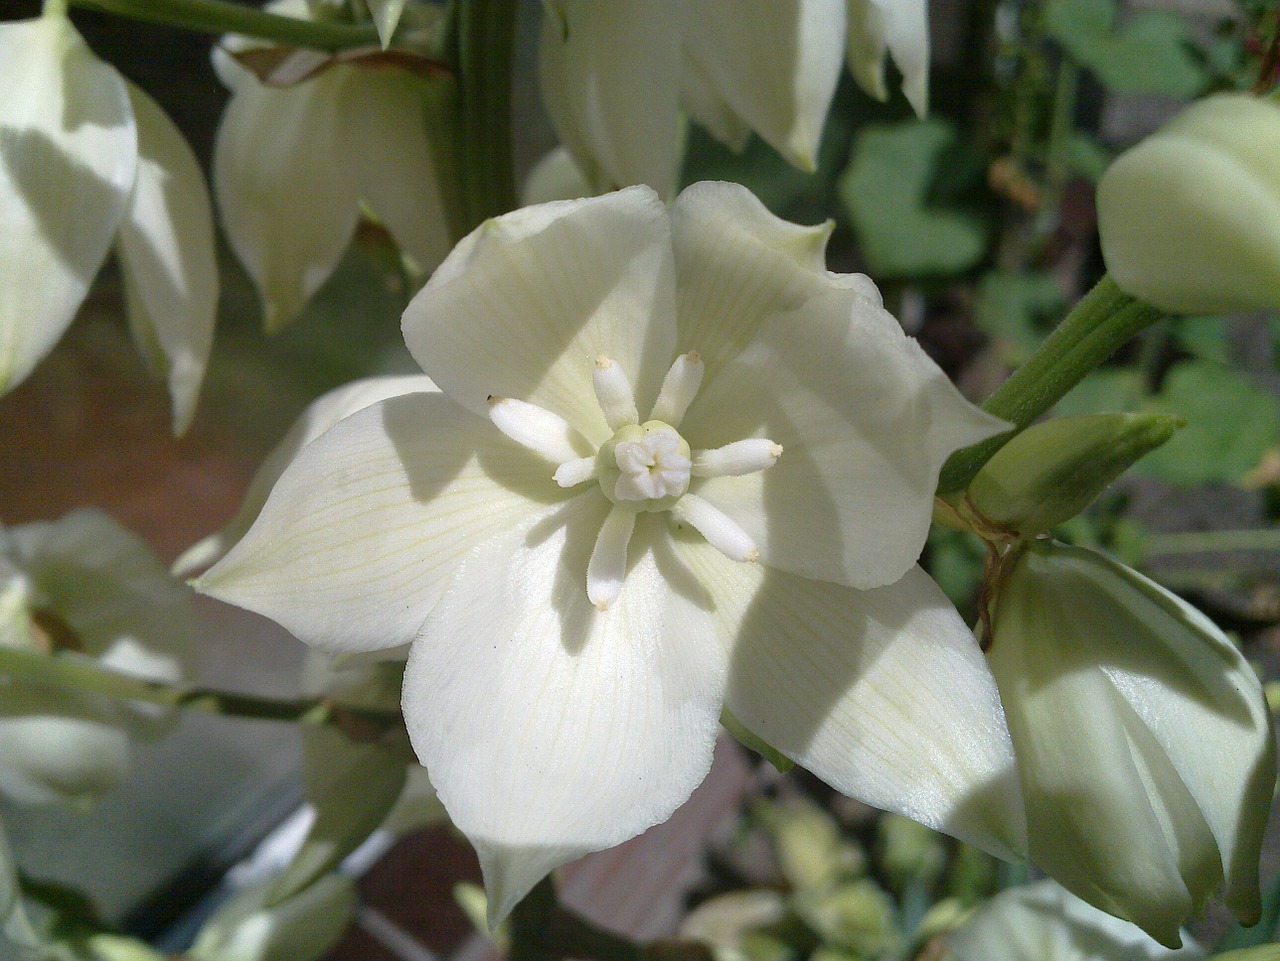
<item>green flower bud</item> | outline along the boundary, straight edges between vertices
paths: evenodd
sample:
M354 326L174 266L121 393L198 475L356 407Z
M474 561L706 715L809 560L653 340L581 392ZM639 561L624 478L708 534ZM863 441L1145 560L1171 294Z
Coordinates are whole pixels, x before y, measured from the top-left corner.
M782 873L792 887L798 890L825 888L844 878L861 873L865 868L865 857L859 848L845 841L835 820L827 811L809 801L796 798L782 802L763 804L756 809L770 829Z
M1008 889L987 902L949 939L946 961L1148 961L1203 961L1206 952L1193 942L1175 951L1161 946L1135 926L1104 913L1078 899L1048 880Z
M806 891L795 898L796 913L829 945L846 948L861 956L876 957L892 949L900 940L892 901L887 893L872 881L864 878L841 886L829 892Z
M1076 516L1119 476L1141 457L1165 443L1185 421L1172 415L1111 413L1054 419L1032 426L1005 445L981 470L970 485L967 495L986 518L1024 537L1034 537Z
M717 961L744 961L748 958L769 953L766 942L777 940L759 932L782 922L787 915L784 895L766 888L734 892L709 899L690 912L680 926L679 935L682 939L700 941L710 946Z
M882 867L891 882L901 888L914 881L932 883L942 872L946 863L946 852L938 834L922 824L902 816L887 814L880 819L879 828L882 850Z
M1280 310L1280 104L1244 94L1220 94L1194 104L1159 131L1116 159L1099 183L1097 203L1103 253L1110 275L1123 290L1170 313L1217 313L1268 307Z
M1044 871L1085 902L1135 923L1166 946L1180 944L1179 927L1225 882L1225 902L1244 923L1255 923L1260 913L1258 864L1262 835L1275 781L1275 746L1270 717L1258 678L1227 637L1201 613L1151 581L1096 552L1039 540L1025 546L997 599L989 662L999 688L1016 756L1026 808L1030 856Z
M269 885L260 885L248 888L234 896L204 925L187 955L190 961L312 961L326 954L345 930L354 915L357 900L353 880L339 874L330 874L277 906L266 908Z

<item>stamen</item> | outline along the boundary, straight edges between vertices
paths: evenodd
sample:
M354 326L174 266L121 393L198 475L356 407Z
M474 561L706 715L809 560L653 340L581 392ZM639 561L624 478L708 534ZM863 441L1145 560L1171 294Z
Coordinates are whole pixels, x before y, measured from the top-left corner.
M759 551L750 537L740 526L717 508L705 500L692 494L685 494L672 509L673 514L688 523L702 534L711 545L733 560L743 562L753 562L759 560Z
M614 508L607 516L598 536L587 569L587 598L602 612L615 603L620 595L625 575L627 548L634 529L637 514L632 511Z
M584 457L562 463L554 473L553 478L558 485L564 488L570 488L596 478L598 469L596 457Z
M664 379L660 392L649 419L662 421L677 428L701 385L705 367L697 351L692 351L677 357Z
M615 431L628 424L639 424L639 419L632 387L620 366L606 356L599 356L596 361L593 379L596 395L609 427Z
M489 417L498 429L512 440L556 463L563 463L579 459L591 447L562 417L535 405L509 398L490 396L489 401Z
M691 474L703 477L739 476L763 471L774 465L783 452L783 447L767 439L752 438L729 444L719 448L693 452Z

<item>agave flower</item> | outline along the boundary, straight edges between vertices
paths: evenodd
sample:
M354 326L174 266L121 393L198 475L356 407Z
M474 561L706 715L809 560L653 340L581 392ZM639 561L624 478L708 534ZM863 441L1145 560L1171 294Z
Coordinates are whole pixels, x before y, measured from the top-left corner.
M710 183L688 188L670 210L646 187L519 210L486 223L461 242L404 314L406 344L441 390L391 398L344 419L303 449L281 476L252 529L195 585L204 592L272 617L305 641L333 652L385 650L412 640L402 702L412 742L452 820L478 848L495 921L552 868L587 852L612 846L667 818L707 773L722 709L746 730L843 791L1007 855L1023 847L1020 799L997 691L974 639L936 586L915 564L927 532L938 470L950 452L1007 428L965 400L884 309L869 279L824 270L827 229L778 221L743 187Z
M167 379L172 398L174 431L181 435L191 421L212 342L218 291L210 201L198 163L177 129L153 100L95 57L64 15L47 15L37 19L0 24L0 225L0 394L14 388L48 354L70 324L93 279L114 244L122 268L130 327L146 361Z
M926 5L920 0L642 0L628 3L600 3L589 0L546 0L540 62L543 99L556 129L585 178L597 191L644 182L666 197L674 193L682 147L682 110L719 140L740 150L754 131L796 168L815 170L819 140L845 59L859 85L878 98L885 99L884 62L890 53L903 73L905 93L919 115L927 109L928 27Z
M215 194L227 240L261 293L267 330L276 331L293 319L329 277L350 244L364 207L375 215L419 270L432 270L449 250L449 238L426 135L425 79L381 60L321 63L307 78L288 86L270 85L219 48L213 58L219 77L233 91L216 135L213 164ZM279 0L266 8L274 13L307 19L310 6L303 0ZM240 38L226 38L223 45L241 52L248 44Z

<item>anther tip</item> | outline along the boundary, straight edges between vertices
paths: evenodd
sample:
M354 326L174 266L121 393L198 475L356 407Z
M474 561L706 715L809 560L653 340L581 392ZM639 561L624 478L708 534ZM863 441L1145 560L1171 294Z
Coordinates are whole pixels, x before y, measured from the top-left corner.
M594 602L594 605L597 611L602 613L607 611L609 607L609 601L601 599Z
M780 458L784 451L783 445L775 444L770 449L769 454L775 459Z
M758 549L752 547L744 556L744 561L750 563L754 563L759 561L760 555Z
M701 356L699 352L695 350L691 350L686 355L688 362L692 364L701 364Z
M489 394L486 399L489 405L492 406L496 405L506 400L505 397Z
M595 361L596 368L603 370L607 369L613 365L613 361L605 355L599 355Z

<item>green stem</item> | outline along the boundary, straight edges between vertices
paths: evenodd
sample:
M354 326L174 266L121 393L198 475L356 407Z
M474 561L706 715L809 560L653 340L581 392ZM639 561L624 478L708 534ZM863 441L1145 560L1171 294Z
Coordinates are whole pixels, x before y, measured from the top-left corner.
M1122 292L1108 276L1104 276L1028 359L982 404L985 410L1014 424L1014 430L954 453L942 469L937 492L943 495L965 489L984 464L1005 444L1059 401L1066 393L1131 338L1165 316L1161 311Z
M558 900L553 881L549 875L538 882L513 909L510 918L510 944L509 961L550 961L556 956L550 947L550 932L552 919L558 908Z
M379 45L379 40L375 26L309 21L267 13L246 5L225 0L70 0L72 5L97 10L132 19L163 24L193 31L217 34L235 33L285 45L332 51L354 47Z
M1280 552L1280 530L1266 529L1238 529L1149 535L1142 541L1146 557L1201 553L1246 552Z
M458 125L459 166L466 202L468 231L487 219L507 212L518 207L513 166L511 94L515 24L518 5L516 0L469 0L458 5L455 61L460 81Z
M68 10L68 0L44 0L42 7L42 15L46 17L66 17Z
M122 700L139 701L189 710L247 718L293 722L308 726L336 724L353 719L380 727L389 727L400 722L399 712L339 705L322 698L280 699L235 693L200 686L175 684L140 678L110 670L81 655L70 653L52 655L9 647L0 647L0 674L20 681L94 693Z

